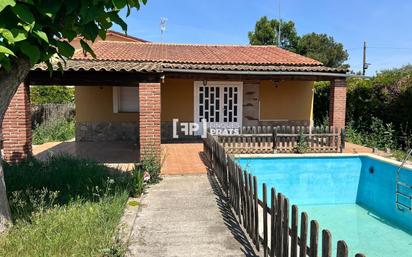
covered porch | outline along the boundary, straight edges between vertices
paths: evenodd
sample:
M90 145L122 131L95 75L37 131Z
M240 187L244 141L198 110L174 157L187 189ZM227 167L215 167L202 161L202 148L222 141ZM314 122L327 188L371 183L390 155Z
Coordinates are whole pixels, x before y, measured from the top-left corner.
M20 86L10 105L2 125L4 158L8 161L17 161L32 154L29 90L29 85L74 85L76 89L76 142L60 145L62 149L93 157L93 152L102 153L97 159L104 156L118 160L125 158L133 162L139 161L147 154L154 154L167 160L173 160L170 154L162 156L162 143L200 142L202 130L183 131L183 127L206 124L204 130L214 126L240 129L244 126L313 125L313 81L331 81L329 124L339 129L345 126L346 87L346 70L325 67L317 61L274 47L187 45L98 41L94 44L97 59L84 56L79 52L72 60L68 60L63 73L57 70L50 73L44 65L36 66ZM173 155L177 156L173 162L181 162L183 158L179 155ZM112 147L104 147L107 142L114 142ZM178 151L170 146L169 153ZM125 155L134 155L131 159Z

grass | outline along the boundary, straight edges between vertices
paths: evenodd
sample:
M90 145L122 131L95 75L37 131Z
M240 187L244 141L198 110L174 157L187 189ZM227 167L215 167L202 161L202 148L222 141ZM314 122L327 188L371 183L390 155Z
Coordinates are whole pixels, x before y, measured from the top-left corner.
M3 238L0 238L0 256L67 256L122 256L123 247L113 242L113 238L116 233L116 227L122 214L127 198L127 193L125 193L109 197L105 197L97 202L90 202L74 201L65 206L61 206L37 213L32 217L31 222L19 221L12 228L9 234Z
M78 159L68 156L54 156L48 161L27 160L19 164L12 165L4 164L5 179L13 217L14 224L7 235L0 236L0 256L122 256L123 246L114 240L117 233L116 227L122 214L129 195L134 190L132 176L127 173L116 172L104 166L91 161Z
M403 150L394 150L396 151L392 151L391 156L392 157L399 161L402 161L406 158L407 152ZM412 161L412 156L410 157L409 157L408 161Z
M75 134L75 124L73 120L69 121L63 118L49 121L41 124L36 127L33 131L33 144L42 144L48 142L61 141L65 141L74 138Z

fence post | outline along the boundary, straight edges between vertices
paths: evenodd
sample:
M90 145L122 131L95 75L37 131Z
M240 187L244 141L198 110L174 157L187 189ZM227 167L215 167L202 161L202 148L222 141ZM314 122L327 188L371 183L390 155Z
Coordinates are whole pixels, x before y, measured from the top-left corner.
M346 134L345 128L342 128L341 131L341 141L340 152L342 153L345 148Z
M337 257L348 257L348 250L346 242L342 240L341 240L337 242Z
M264 182L262 187L263 196L262 194L263 202L263 245L264 255L262 256L267 257L268 255L268 230L267 211L267 187L265 183Z
M299 246L300 252L299 257L307 257L307 240L308 222L308 215L304 212L302 212L301 215L301 222L300 239Z
M319 225L317 221L316 220L312 220L310 224L310 251L309 256L312 257L318 257L318 237Z
M272 134L272 139L273 147L272 145L273 151L273 153L277 153L277 127L273 127Z
M274 255L281 257L283 256L283 237L284 233L283 232L283 228L282 224L283 222L283 218L284 218L282 214L283 214L284 204L284 196L280 193L278 193L278 197L276 221L276 229L277 227L276 234L276 254Z
M275 256L276 250L275 252L276 242L276 217L277 213L276 202L277 204L276 192L275 188L272 187L271 190L271 248L270 246L271 250L270 256L273 257Z
M255 207L254 214L254 237L256 248L259 251L260 246L258 245L260 244L259 239L259 220L258 209L259 205L258 200L258 192L257 179L255 175L253 178L253 184L254 193L253 191L254 197L254 209Z
M322 257L332 257L332 244L331 233L327 230L323 230L322 233Z
M292 212L291 231L291 251L290 256L293 257L297 257L298 241L298 208L296 205L292 205Z
M284 199L284 203L283 216L284 216L283 223L283 234L284 232L283 239L283 257L289 257L289 202L288 198L285 197Z

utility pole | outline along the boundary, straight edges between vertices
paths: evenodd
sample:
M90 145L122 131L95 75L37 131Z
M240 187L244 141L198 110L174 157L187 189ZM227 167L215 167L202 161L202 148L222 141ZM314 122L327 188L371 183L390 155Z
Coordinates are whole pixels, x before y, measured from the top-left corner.
M365 76L366 70L367 69L369 64L367 63L366 62L366 51L367 45L366 41L364 41L363 52L363 63L362 70L363 68L362 75Z

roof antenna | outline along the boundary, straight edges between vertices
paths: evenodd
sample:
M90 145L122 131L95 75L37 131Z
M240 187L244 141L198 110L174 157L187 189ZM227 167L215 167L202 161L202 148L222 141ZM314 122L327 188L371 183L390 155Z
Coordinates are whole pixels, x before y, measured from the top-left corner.
M279 20L278 27L278 39L277 37L278 41L278 47L281 47L281 21L282 23L281 16L281 0L278 0L278 16Z
M163 42L163 34L165 33L166 29L166 27L168 19L164 17L161 17L160 20L160 24L161 38L161 42Z

